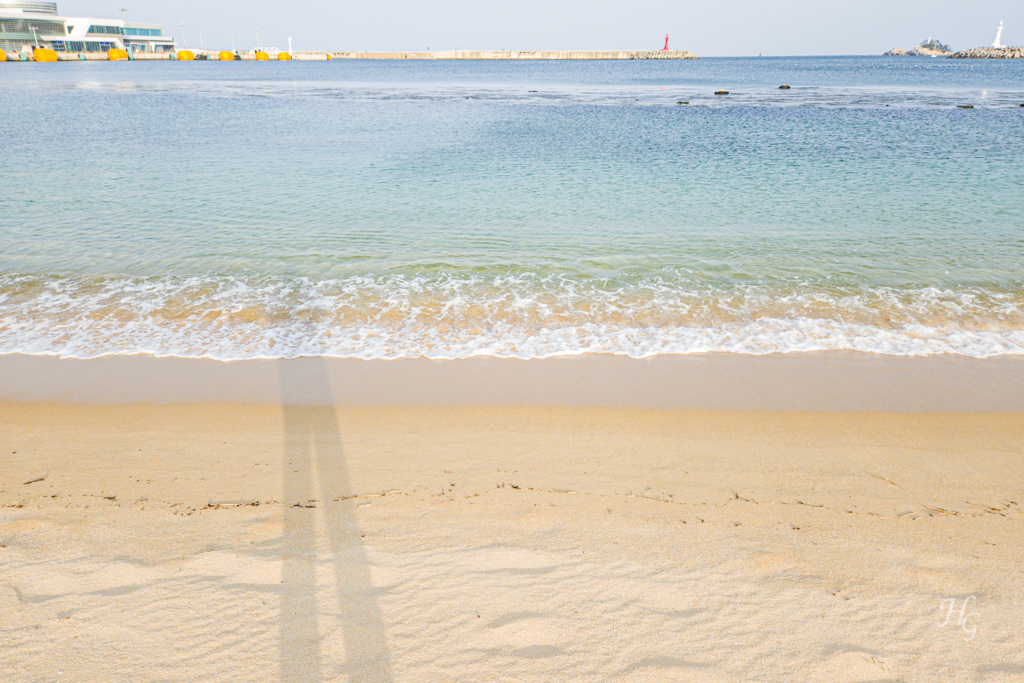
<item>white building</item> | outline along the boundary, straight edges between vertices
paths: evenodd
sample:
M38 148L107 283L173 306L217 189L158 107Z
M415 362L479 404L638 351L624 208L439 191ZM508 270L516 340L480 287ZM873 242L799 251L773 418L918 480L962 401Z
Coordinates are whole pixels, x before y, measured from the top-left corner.
M31 51L34 46L50 47L56 51L73 53L106 52L114 47L133 52L172 52L175 47L174 38L162 36L164 25L131 22L120 19L106 19L86 17L65 17L57 15L57 3L35 0L0 0L0 49L9 53Z

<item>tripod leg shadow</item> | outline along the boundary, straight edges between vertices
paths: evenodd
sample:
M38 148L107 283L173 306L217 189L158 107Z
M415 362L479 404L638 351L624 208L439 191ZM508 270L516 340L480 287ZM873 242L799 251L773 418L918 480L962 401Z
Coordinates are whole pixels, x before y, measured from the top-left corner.
M282 683L314 683L346 676L351 682L390 683L392 677L384 626L366 552L363 545L340 431L334 407L303 405L312 400L330 403L330 387L323 359L303 359L279 362L285 436L283 476L285 545L282 573L280 676ZM321 634L320 590L334 590L339 630ZM318 586L318 549L326 545L334 586ZM343 641L344 662L327 661L322 639L340 634Z

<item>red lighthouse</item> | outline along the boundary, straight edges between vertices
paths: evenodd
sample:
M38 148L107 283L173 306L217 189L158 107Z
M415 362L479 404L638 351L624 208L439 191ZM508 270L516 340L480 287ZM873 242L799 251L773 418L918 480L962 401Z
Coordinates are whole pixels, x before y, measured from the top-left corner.
M669 39L669 35L667 34L665 38L665 44L662 51L668 51L669 49L668 45Z

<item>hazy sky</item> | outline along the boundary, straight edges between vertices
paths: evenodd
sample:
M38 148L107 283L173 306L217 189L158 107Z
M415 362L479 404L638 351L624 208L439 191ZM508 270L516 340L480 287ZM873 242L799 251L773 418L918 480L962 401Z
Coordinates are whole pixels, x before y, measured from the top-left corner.
M910 48L931 35L956 49L990 45L999 20L1006 22L1003 44L1024 45L1024 0L799 0L709 0L705 2L593 0L430 0L371 0L360 2L309 0L271 2L263 0L57 0L61 15L120 17L119 9L126 7L128 19L164 24L181 46L183 21L189 46L198 46L200 34L209 48L231 48L232 37L238 49L252 49L257 27L265 45L286 48L288 35L293 37L295 49L367 50L514 49L660 49L668 32L672 48L689 50L701 56L767 55L877 54L895 46Z

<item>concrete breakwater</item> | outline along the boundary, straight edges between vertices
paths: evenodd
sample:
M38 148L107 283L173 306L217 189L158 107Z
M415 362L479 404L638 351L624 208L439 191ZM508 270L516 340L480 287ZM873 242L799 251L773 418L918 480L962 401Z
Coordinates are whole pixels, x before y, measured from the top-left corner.
M337 52L331 53L333 58L348 59L373 59L394 60L407 59L430 60L636 60L659 59L699 59L695 55L687 51L672 50L668 51L470 51L459 50L455 51L421 52Z
M950 55L951 58L966 59L966 58L983 59L1020 59L1024 58L1024 47L979 47L960 51Z
M661 60L700 59L688 51L673 50L669 51L461 51L419 52L340 52L318 51L297 52L290 56L296 61L322 61L330 59L409 60ZM57 53L58 61L108 61L108 53ZM131 58L137 61L170 60L175 58L173 53L134 53ZM218 61L219 52L214 50L191 50L197 60ZM257 57L253 51L241 51L237 53L240 60L253 60ZM16 61L16 57L12 55L7 58Z

